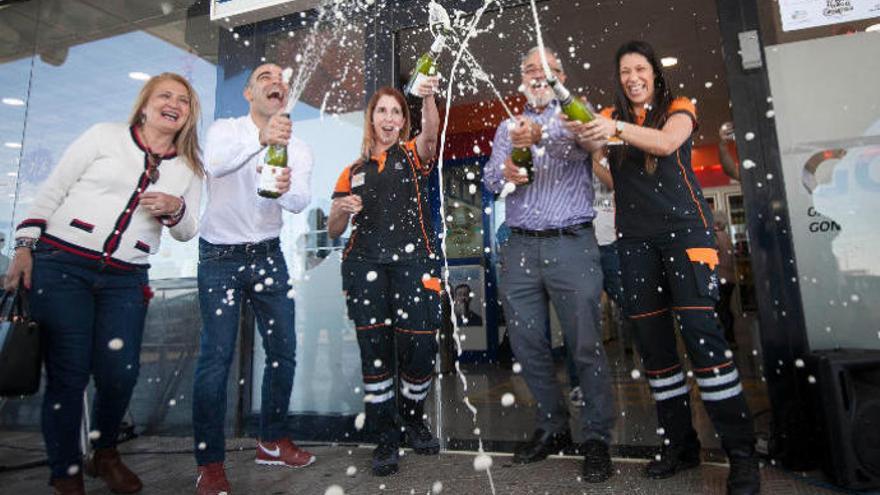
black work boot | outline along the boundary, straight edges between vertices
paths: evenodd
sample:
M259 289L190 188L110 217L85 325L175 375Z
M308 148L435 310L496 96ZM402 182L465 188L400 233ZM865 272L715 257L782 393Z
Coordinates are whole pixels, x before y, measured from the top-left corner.
M423 455L435 455L439 453L440 447L438 438L434 436L427 424L422 419L414 420L404 421L405 444L412 448L416 454Z
M684 441L662 446L660 452L656 458L648 463L644 471L646 476L653 479L661 479L670 477L680 471L696 467L701 463L700 456L701 446L699 441L694 435L691 439Z
M399 469L398 465L399 461L399 450L397 445L390 443L381 443L373 450L372 457L372 461L371 466L373 475L381 477L388 476L397 473Z
M728 495L756 495L760 493L760 474L758 458L753 447L731 449L727 450L730 467L727 482L727 491Z
M581 446L581 450L584 454L583 476L585 481L592 483L598 483L606 481L611 477L613 470L612 461L610 455L608 443L598 439L591 439L584 442Z

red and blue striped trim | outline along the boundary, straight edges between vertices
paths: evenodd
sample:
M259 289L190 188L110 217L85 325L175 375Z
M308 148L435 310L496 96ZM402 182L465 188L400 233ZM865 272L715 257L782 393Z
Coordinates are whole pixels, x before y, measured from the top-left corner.
M43 234L40 238L40 242L75 255L88 259L96 261L100 261L111 267L123 270L132 270L149 268L150 264L139 264L131 263L109 257L105 257L100 253L63 240L49 234Z

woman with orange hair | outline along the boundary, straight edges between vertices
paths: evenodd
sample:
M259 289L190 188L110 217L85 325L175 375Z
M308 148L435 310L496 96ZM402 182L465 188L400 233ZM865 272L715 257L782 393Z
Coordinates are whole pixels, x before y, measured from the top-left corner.
M375 476L385 476L397 472L402 420L405 439L417 454L429 455L439 453L439 442L425 423L424 402L430 389L437 349L436 335L440 324L440 309L438 268L439 256L432 227L428 199L428 179L436 151L439 117L433 95L438 77L431 77L414 89L422 99L422 133L410 140L410 112L402 92L389 87L380 88L370 99L366 113L361 157L342 172L335 188L328 223L329 237L338 238L346 229L350 218L353 228L343 254L342 275L349 316L355 323L361 356L365 395L366 424L378 435L378 444L373 453L372 470ZM395 377L399 383L401 398L395 402ZM395 376L395 348L399 375Z

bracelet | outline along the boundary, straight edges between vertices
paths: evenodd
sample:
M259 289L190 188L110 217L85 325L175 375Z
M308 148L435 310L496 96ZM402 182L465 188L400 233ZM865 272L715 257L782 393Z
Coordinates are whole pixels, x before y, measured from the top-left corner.
M175 220L179 219L182 215L184 211L185 205L183 198L179 198L180 200L180 204L178 208L172 213L168 215L171 219L175 219Z
M38 238L23 237L15 238L14 249L25 248L32 251L38 243Z
M186 210L186 206L184 198L180 197L181 202L179 208L174 212L170 214L161 216L159 219L160 223L168 227L172 227L178 224L181 220Z

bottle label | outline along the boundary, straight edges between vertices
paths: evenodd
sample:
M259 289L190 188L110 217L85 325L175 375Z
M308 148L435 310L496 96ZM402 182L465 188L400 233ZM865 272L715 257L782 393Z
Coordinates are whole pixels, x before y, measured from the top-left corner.
M275 193L279 192L277 185L276 175L281 171L283 167L280 167L268 165L263 165L260 175L258 190L266 191Z
M410 85L409 93L414 96L421 96L417 93L417 89L429 76L420 72L416 74L416 75L411 86Z

